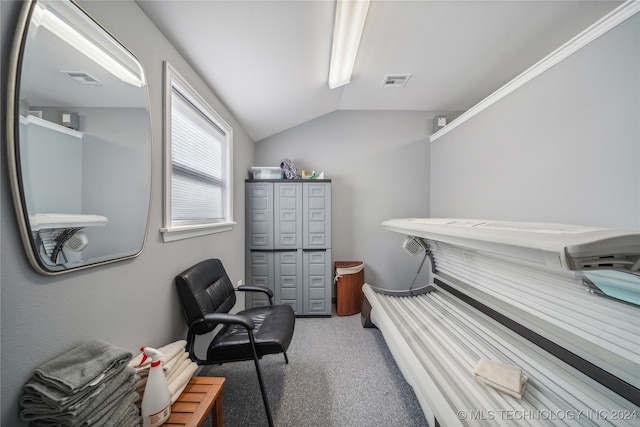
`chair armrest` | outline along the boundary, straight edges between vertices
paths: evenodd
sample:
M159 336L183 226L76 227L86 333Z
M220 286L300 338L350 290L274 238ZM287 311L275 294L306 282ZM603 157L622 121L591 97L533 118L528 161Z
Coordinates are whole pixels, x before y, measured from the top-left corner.
M192 328L199 324L205 322L213 322L223 324L239 324L243 326L248 330L253 330L255 326L252 320L247 316L238 314L218 313L210 313L205 315L205 316L197 319L189 325L188 330L188 336L192 337L196 335Z
M241 285L236 288L236 290L240 291L257 292L261 292L266 293L269 297L273 297L273 291L270 289L264 286L252 285Z
M235 289L238 291L255 292L260 292L264 293L268 296L270 304L271 305L273 305L273 291L267 287L255 285L241 285L243 286L239 286Z
M255 353L255 347L253 334L253 330L255 327L254 322L247 316L239 314L217 313L208 313L192 322L188 327L187 340L187 350L191 359L199 364L209 364L208 360L201 359L196 355L194 346L195 344L196 335L193 329L196 325L205 322L213 322L223 324L238 324L245 327L247 330L254 353Z
M247 316L239 314L217 313L210 313L204 315L203 321L210 322L214 322L224 324L238 324L243 326L249 330L253 330L255 326L252 320Z

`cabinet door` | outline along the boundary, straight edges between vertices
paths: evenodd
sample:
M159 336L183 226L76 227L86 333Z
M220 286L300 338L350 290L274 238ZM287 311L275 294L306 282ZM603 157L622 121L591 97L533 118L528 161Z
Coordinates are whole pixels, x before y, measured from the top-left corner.
M275 299L277 304L287 304L291 305L296 315L302 314L302 249L291 251L282 251L274 252L274 257L275 277L274 281L275 287Z
M331 315L331 250L310 251L303 251L303 314L310 315Z
M273 249L274 245L273 202L273 183L247 183L245 192L246 196L246 247L250 249Z
M303 188L303 249L325 249L331 247L331 183L304 183Z
M293 249L302 248L302 183L284 183L274 183L274 249Z
M274 291L274 256L273 252L265 251L249 251L247 254L248 259L246 275L248 285L257 285L264 286ZM246 292L246 297L245 304L247 308L270 305L266 294L258 292Z

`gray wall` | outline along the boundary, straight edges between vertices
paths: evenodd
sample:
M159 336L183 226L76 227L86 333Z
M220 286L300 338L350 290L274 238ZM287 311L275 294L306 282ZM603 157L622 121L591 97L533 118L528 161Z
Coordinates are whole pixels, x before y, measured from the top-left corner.
M139 196L145 192L145 182L150 167L147 161L148 148L143 142L147 140L150 130L144 118L149 112L140 108L76 108L80 116L80 129L83 133L82 196L82 213L103 215L109 219L107 225L102 227L88 227L84 230L90 242L86 249L82 251L83 258L99 257L108 254L133 254L140 250L143 237L145 215L149 199Z
M25 202L27 210L30 214L59 212L82 213L82 168L77 166L82 163L83 143L81 137L45 127L32 123L26 124L21 122L20 131L27 143L20 145L20 153L22 173L25 188L31 191L25 191Z
M254 163L258 166L279 166L282 158L292 159L298 169L324 171L326 178L332 179L332 261L363 261L365 265L365 281L375 286L394 289L407 288L413 279L420 263L419 257L410 257L400 248L404 237L381 229L381 222L391 218L428 216L429 208L429 150L428 137L431 132L433 115L425 112L349 111L337 111L256 143Z
M640 25L637 15L572 55L431 144L431 216L544 221L606 227L639 229L640 224Z
M192 264L207 257L220 257L234 282L244 277L244 181L247 169L253 164L253 143L229 113L184 60L133 2L82 1L82 6L129 48L143 63L149 83L152 121L153 190L149 230L145 249L138 258L61 276L51 277L38 275L28 264L16 226L6 169L5 118L2 113L2 162L0 227L1 253L1 385L2 425L11 426L23 425L18 418L18 400L23 386L36 367L87 339L98 338L133 351L143 345L159 346L184 337L186 332L179 308L172 280L175 275ZM168 60L234 128L234 216L238 223L233 231L164 244L158 231L162 224L162 60ZM2 0L1 5L2 76L6 76L11 41L21 3ZM3 79L3 103L6 78Z

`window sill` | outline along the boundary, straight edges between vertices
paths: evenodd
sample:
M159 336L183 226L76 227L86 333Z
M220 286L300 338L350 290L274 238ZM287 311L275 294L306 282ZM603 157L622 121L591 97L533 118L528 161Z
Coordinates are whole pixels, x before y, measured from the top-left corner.
M184 239L202 236L210 234L232 231L236 222L226 222L222 223L201 225L194 225L177 227L167 228L161 228L160 231L163 236L163 240L165 243Z

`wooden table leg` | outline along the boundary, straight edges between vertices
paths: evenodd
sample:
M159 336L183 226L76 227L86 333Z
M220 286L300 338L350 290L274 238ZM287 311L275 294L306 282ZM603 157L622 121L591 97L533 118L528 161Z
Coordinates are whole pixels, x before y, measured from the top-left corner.
M205 425L205 422L210 413L212 419L211 422L212 427L223 427L223 416L222 389L225 382L225 378L215 377L202 377L194 376L190 380L184 390L172 406L170 418L165 422L165 426L180 427L197 427Z
M211 416L212 414L212 427L223 427L223 394L220 394L216 400L212 409Z

